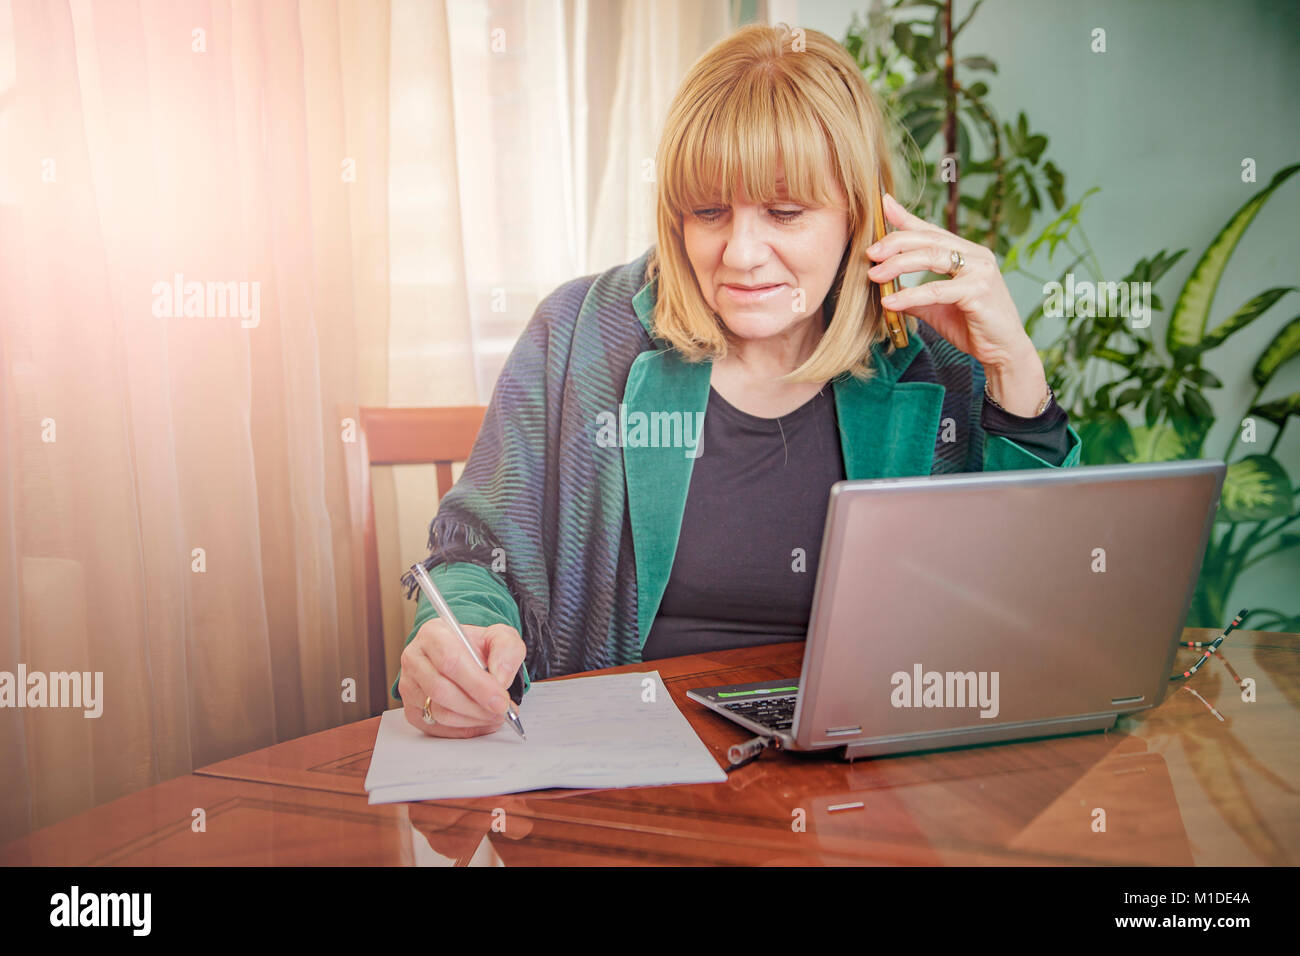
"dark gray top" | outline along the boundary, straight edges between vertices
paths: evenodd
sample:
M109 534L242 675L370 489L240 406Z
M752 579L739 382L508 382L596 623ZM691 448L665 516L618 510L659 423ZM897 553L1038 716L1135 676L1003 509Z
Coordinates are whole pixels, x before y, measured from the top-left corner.
M694 461L677 549L662 602L643 649L643 660L804 639L808 627L831 485L846 477L832 389L829 385L801 407L780 418L759 418L735 408L711 387L704 423L703 453ZM1006 436L1055 466L1062 462L1069 447L1068 416L1054 401L1039 418L1024 418L995 407L985 397L981 423L989 434Z

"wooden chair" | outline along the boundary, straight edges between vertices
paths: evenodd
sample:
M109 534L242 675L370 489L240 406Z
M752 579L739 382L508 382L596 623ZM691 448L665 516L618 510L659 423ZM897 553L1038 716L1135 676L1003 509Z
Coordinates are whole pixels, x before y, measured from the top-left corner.
M359 483L350 483L350 492L363 508L365 603L371 700L374 704L372 715L380 713L387 706L390 679L387 671L382 614L382 596L370 471L373 465L436 464L439 501L453 483L452 464L467 460L487 409L481 406L414 408L361 407L358 439L360 466Z

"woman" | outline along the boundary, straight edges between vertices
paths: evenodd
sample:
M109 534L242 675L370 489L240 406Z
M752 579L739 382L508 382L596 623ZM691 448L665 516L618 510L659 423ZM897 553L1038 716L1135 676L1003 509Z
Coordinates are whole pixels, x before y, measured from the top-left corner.
M871 227L878 182L892 189L882 114L846 51L816 30L795 50L787 27L749 26L717 43L691 68L671 106L657 156L657 245L633 263L564 284L541 303L500 375L473 453L431 525L428 568L491 671L480 670L422 596L394 690L412 724L430 735L465 738L498 730L510 696L519 702L530 680L677 654L803 638L808 622L830 486L840 479L1075 465L1080 441L1055 401L991 252L914 217L889 198L883 212L897 230L882 238ZM883 304L908 316L909 344L889 347L876 283L926 269L951 276L889 296Z

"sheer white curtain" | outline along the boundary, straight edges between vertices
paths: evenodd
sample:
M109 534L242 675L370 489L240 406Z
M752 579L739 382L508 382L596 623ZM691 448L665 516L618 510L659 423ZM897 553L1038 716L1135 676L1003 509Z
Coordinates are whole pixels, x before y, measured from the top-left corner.
M592 272L634 259L654 242L653 187L653 162L668 105L690 66L711 44L734 28L732 3L662 3L640 0L625 5L623 26L618 36L619 54L614 70L614 98L603 120L602 138L605 144L588 261Z
M647 176L668 102L692 61L735 26L739 13L728 0L553 0L549 2L454 0L432 6L422 0L393 0L391 25L390 234L392 277L388 400L391 405L486 404L502 365L538 302L564 281L632 260L653 242L652 182ZM432 468L375 469L382 580L390 582L425 552L425 530L437 506ZM384 608L391 671L395 669L415 608L392 588Z
M82 0L0 0L0 672L102 674L98 718L70 707L0 707L0 843L206 764L369 714L363 611L356 592L360 531L350 520L339 408L382 397L387 323L386 126L371 121L387 115L387 4L362 0L222 4L199 0L151 0L130 4ZM181 276L185 301L164 305L157 296Z

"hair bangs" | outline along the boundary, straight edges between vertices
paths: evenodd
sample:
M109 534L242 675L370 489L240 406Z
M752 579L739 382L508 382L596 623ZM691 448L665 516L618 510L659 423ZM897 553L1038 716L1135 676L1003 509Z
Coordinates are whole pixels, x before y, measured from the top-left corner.
M808 107L776 72L755 70L729 90L717 90L713 102L693 113L681 133L681 161L666 170L663 198L679 217L707 204L735 205L741 187L748 201L763 204L786 200L811 206L831 204L834 193L826 179L830 168L827 132Z

